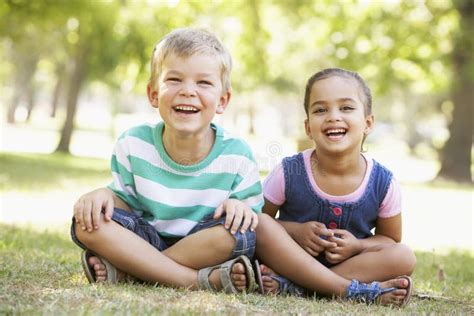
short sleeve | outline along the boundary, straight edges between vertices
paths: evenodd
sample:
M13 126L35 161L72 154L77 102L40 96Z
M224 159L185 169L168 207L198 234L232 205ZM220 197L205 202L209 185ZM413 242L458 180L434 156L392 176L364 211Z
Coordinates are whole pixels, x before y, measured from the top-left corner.
M281 161L271 172L264 181L263 186L263 193L265 198L272 203L279 206L284 204L285 200L286 200L285 195L285 185L283 167Z
M392 177L391 184L390 182L389 188L385 197L381 204L379 211L379 217L383 218L387 218L395 216L401 213L401 189L399 183Z
M235 188L231 192L229 198L237 199L249 206L256 213L261 213L263 205L263 199L262 188L258 166L251 153L250 152L240 165L238 172L238 181L235 185Z
M111 160L111 168L113 179L112 183L107 187L110 189L120 198L136 211L141 211L140 203L138 202L134 178L132 173L130 160L129 159L128 147L123 137L116 142Z

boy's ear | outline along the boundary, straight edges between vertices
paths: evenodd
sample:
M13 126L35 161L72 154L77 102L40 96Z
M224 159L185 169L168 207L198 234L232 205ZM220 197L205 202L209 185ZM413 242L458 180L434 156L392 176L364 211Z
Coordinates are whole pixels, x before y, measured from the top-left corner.
M232 93L231 90L230 90L220 97L219 103L217 107L216 112L218 114L223 114L228 105L230 101Z
M367 135L371 132L374 126L375 120L374 115L372 114L368 115L367 115L365 119L366 126L364 130L364 134Z
M158 92L153 89L149 83L147 86L147 95L150 103L153 107L158 108Z
M305 119L304 123L305 127L305 130L306 134L309 138L309 139L313 140L313 138L311 132L309 121L308 119Z

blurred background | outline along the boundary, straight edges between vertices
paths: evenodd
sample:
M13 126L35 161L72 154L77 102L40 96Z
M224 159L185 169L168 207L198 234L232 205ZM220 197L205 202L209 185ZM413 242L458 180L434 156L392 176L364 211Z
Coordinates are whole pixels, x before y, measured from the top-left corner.
M472 176L474 84L474 0L360 0L231 0L227 1L131 0L104 1L96 0L0 0L0 187L1 199L0 222L31 226L35 229L66 229L75 199L82 193L107 184L109 180L108 162L115 139L127 128L145 122L158 122L160 117L147 102L146 86L149 75L149 59L155 43L174 28L189 26L206 28L217 34L229 49L234 59L233 96L230 108L215 120L231 132L246 139L253 148L263 178L281 158L311 146L304 134L303 93L307 78L325 67L340 67L359 72L373 91L376 128L366 141L367 153L390 168L401 183L404 196L404 241L416 248L433 249L452 247L473 249L473 193Z

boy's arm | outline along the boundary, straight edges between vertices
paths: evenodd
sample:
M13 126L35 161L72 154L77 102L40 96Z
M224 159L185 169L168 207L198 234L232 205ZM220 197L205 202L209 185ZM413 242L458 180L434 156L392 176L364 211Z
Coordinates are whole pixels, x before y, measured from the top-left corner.
M115 206L122 208L126 210L130 210L129 206L123 201L115 195L113 191L107 188L100 188L82 195L74 205L74 216L77 224L80 225L82 230L86 230L90 232L94 229L99 229L100 212L104 212L104 217L106 221L110 221L112 217L113 211Z
M123 200L118 196L111 190L109 188L105 188L110 191L111 191L113 195L114 207L118 208L131 212L131 209L129 205Z

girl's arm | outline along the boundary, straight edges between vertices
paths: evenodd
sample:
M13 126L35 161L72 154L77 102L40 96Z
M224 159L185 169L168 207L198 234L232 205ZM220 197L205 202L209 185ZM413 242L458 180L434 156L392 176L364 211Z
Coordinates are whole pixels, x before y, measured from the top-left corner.
M334 248L326 249L326 259L330 262L334 264L341 262L353 256L364 252L368 249L375 246L383 244L392 244L401 241L401 213L400 213L392 217L384 218L379 217L376 224L375 235L364 239L356 239L349 231L337 229L333 230L335 237L330 237L328 240L336 243L338 247Z
M313 221L303 223L277 220L292 238L308 253L313 256L317 256L326 249L332 248L336 247L336 243L320 238L321 234L329 238L333 236L333 232L327 229L324 224ZM276 205L265 199L265 203L263 208L263 212L274 218L279 210L280 206Z
M293 239L297 240L297 237L296 232L297 232L301 229L300 224L301 223L286 221L282 221L277 219L277 220L284 228ZM264 198L265 202L262 211L263 213L267 214L272 217L275 218L278 211L280 207L280 205L276 205L271 202L268 199Z
M383 218L379 217L376 223L375 236L379 235L384 236L391 239L396 242L400 242L402 235L402 228L401 213L400 213L392 217L387 218Z
M401 236L402 232L401 227L401 212L399 214L389 218L381 218L379 217L376 223L375 234L372 236L365 239L360 239L360 252L363 252L365 249L382 244L391 243L397 243L401 241Z
M280 205L278 205L274 204L267 199L265 197L264 201L265 201L262 211L262 212L274 218L275 218L278 211L280 207ZM299 227L299 223L293 222L283 221L277 220L285 229L292 238L295 238L294 231Z

